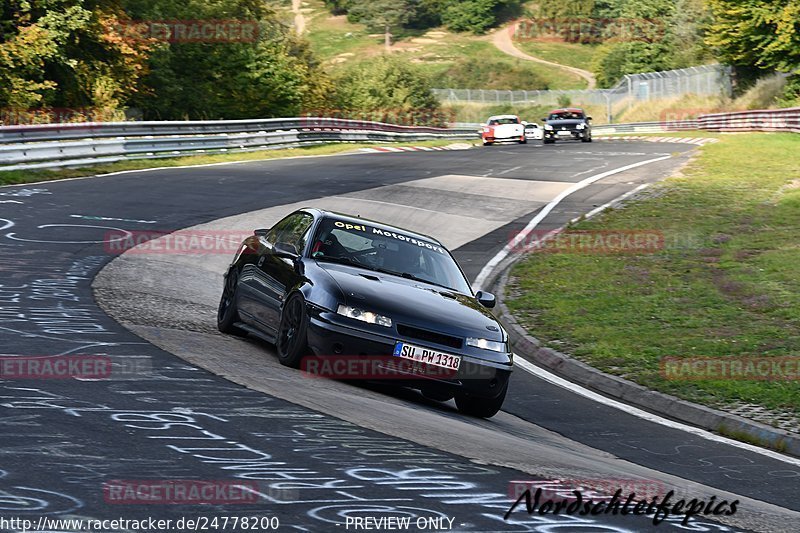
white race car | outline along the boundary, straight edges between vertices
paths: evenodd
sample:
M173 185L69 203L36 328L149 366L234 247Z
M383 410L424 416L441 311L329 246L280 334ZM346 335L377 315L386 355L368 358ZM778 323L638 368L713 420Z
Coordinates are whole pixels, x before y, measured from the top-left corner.
M525 127L521 122L518 116L514 115L499 115L488 118L486 125L482 126L481 135L484 146L491 145L496 142L512 141L522 144L527 143L527 138L525 134Z
M527 139L540 140L544 138L544 132L542 127L537 123L533 123L522 121L525 129L525 134Z

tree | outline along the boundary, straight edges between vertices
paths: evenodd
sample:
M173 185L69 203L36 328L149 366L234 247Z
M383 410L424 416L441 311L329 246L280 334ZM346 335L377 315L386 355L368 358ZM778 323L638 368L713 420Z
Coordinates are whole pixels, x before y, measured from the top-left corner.
M24 110L49 106L83 108L90 113L96 110L109 112L122 108L129 93L135 92L139 79L146 69L145 64L149 43L145 41L130 42L116 34L113 29L116 21L126 16L117 0L28 0L3 2L0 14L0 105Z
M349 14L351 18L365 24L369 29L381 30L384 34L385 49L390 50L392 42L392 29L397 28L407 23L414 17L416 8L416 0L352 0L349 4Z
M442 22L450 29L454 31L470 31L476 33L483 33L490 28L496 25L503 12L512 13L520 6L518 0L445 0L442 15Z
M336 80L338 89L339 108L350 116L354 117L398 123L412 123L441 125L442 121L437 98L433 95L429 78L402 59L389 55L383 55L371 61L360 63L348 69Z
M708 33L707 42L716 49L721 59L735 65L753 65L764 70L776 70L784 72L790 72L800 67L800 3L794 0L708 0L715 19Z
M264 3L251 0L192 0L176 2L161 0L129 0L137 18L146 20L183 19L257 21L259 28L258 40L215 42L161 42L153 51L149 60L149 74L143 79L142 89L133 102L144 111L145 118L165 120L182 119L232 119L299 115L304 108L326 108L325 100L333 91L331 82L314 57L306 41L294 35Z

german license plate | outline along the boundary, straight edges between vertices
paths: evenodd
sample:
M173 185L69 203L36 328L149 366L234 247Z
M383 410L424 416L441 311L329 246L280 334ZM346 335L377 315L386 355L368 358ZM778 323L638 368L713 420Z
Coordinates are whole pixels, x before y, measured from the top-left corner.
M562 136L569 136L573 134L570 131L566 130L559 130L557 133L557 135Z
M444 368L454 370L458 370L461 360L461 356L438 352L438 351L402 342L397 342L393 354L395 356Z

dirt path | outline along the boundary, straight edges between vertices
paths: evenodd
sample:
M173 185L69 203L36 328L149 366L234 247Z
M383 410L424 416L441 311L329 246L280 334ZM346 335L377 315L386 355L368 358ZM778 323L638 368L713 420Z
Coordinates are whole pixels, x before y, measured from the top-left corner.
M302 0L292 0L292 11L294 14L294 24L297 35L301 35L305 32L306 24L306 19L301 10L302 4Z
M596 80L594 76L591 72L577 68L549 61L529 55L519 49L514 45L512 37L516 28L516 23L507 27L498 29L492 37L493 44L501 51L508 55L522 59L539 63L559 68L577 75L589 82L587 89L594 89L596 86Z

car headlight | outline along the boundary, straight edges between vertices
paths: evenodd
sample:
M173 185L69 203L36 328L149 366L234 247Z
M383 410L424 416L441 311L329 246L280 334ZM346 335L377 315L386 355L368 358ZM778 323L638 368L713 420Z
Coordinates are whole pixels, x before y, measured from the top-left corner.
M392 321L390 318L368 311L353 307L342 305L338 305L337 314L350 318L372 324L375 324L387 327L392 327Z
M505 342L492 341L486 339L476 338L466 338L466 344L473 347L492 351L504 353L508 351L507 346Z
M545 124L544 127L545 130L553 130L553 126L549 124Z

